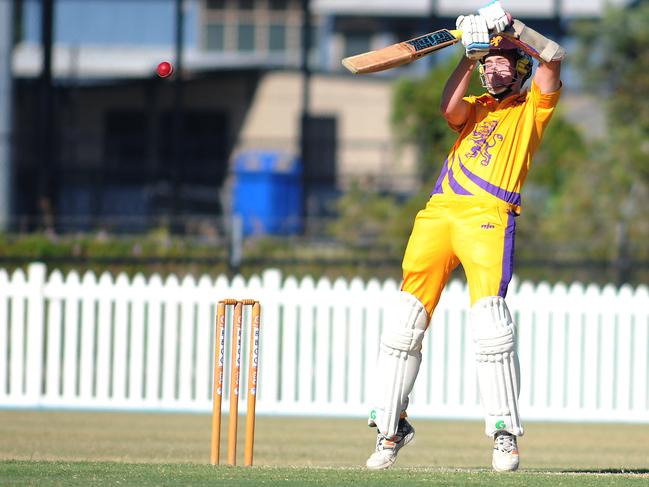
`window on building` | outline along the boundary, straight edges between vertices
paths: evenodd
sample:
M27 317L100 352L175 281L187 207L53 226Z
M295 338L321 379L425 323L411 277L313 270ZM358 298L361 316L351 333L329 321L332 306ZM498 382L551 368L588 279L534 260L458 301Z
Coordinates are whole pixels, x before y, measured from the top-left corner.
M275 11L283 10L287 10L288 6L288 0L268 0L269 2L269 8L272 10L277 10Z
M353 32L355 33L346 33L345 38L344 57L350 56L365 52L371 50L371 33L367 32L368 33Z
M255 47L255 24L249 24L243 23L238 25L237 46L237 51L248 52L254 51Z
M202 46L206 51L217 52L232 51L242 53L262 52L279 53L298 52L301 35L301 21L300 0L201 0L206 6L202 20ZM316 50L317 37L313 36L311 58ZM361 32L371 32L371 29L364 28ZM345 29L353 33L355 29Z
M279 24L271 24L269 27L269 31L268 48L270 52L286 51L286 26Z
M334 186L336 179L337 125L337 118L325 116L318 117L314 116L306 116L302 121L305 140L304 167L304 177L308 186L317 187Z
M236 3L236 7L241 10L253 10L254 8L255 1L253 0L238 0L234 3Z
M225 113L212 111L196 111L192 110L184 113L182 119L182 127L180 131L180 137L182 160L174 162L174 113L170 111L162 114L160 122L159 153L160 160L164 162L164 166L168 171L175 164L180 163L182 167L177 168L183 181L210 184L222 181L227 167L228 141L228 128L227 117Z
M225 47L225 29L223 24L212 23L207 25L206 32L206 49L210 51L223 51Z
M106 112L104 122L104 144L105 176L108 181L119 180L131 182L143 180L146 171L147 149L147 135L146 131L147 123L146 114L139 110L115 110Z
M225 8L226 0L207 0L207 9L210 10L222 10Z

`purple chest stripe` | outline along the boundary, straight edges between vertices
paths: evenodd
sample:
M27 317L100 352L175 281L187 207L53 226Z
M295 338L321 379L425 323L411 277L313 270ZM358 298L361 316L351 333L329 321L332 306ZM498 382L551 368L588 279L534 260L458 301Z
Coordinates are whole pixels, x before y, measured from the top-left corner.
M473 194L461 186L454 177L452 168L449 168L448 173L449 184L454 193L461 195L473 195Z
M492 195L511 204L520 205L521 201L521 197L519 193L511 192L492 184L469 171L462 163L461 158L458 157L460 167L463 172L472 182Z
M440 175L431 194L442 194L443 192L442 185L444 178L445 178L448 171L448 160L447 158L444 162Z

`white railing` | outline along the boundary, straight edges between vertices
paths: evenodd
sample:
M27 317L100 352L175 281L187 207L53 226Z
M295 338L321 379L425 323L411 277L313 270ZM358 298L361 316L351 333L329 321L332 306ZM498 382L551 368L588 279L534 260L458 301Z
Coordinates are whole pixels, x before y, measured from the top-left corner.
M0 407L33 407L211 411L215 302L226 297L254 298L262 301L262 326L258 414L365 415L369 410L371 383L384 313L399 288L397 281L323 280L286 278L273 269L249 280L218 278L152 278L86 274L53 272L48 278L44 264L31 264L27 273L0 271ZM513 282L507 299L519 329L519 348L522 373L521 407L524 418L558 420L649 421L649 293L647 288L548 285ZM409 410L412 415L430 417L481 418L475 375L471 336L467 320L468 292L457 280L446 288L424 341L424 358ZM241 394L240 408L245 408L245 394ZM246 384L245 366L241 384ZM224 408L229 393L226 386Z

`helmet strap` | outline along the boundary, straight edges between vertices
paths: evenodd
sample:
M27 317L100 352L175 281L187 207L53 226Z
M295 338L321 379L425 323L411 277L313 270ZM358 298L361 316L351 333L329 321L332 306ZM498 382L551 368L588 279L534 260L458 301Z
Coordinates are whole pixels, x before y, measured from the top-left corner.
M497 94L491 93L490 94L499 101L501 101L507 97L512 93L512 88L510 84L505 90Z
M486 75L484 75L484 79L481 79L484 88L488 91L490 95L497 99L499 101L501 101L507 97L512 94L513 91L512 86L518 82L521 76L516 72L512 80L507 86L505 90L499 93L495 94L490 91L487 85L486 80Z

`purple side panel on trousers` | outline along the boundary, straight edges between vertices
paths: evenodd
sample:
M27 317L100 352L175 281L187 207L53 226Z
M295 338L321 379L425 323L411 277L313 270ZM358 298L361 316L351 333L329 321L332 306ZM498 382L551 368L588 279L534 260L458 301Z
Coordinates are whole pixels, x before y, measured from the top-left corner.
M499 296L506 297L508 286L511 280L513 273L514 250L515 238L515 215L511 210L508 214L508 218L504 236L504 243L501 280L499 288Z

